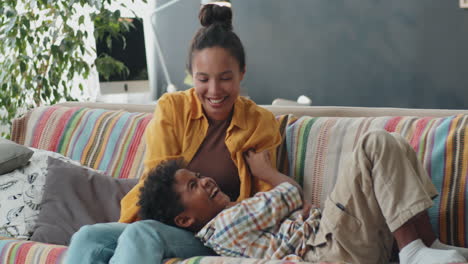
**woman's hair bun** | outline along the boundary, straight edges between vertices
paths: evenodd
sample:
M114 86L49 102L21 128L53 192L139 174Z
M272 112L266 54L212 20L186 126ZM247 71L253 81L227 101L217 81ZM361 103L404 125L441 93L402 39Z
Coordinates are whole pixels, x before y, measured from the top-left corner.
M199 19L202 26L208 27L214 24L218 24L222 26L225 30L233 30L232 21L232 11L230 7L217 5L218 4L206 4L202 6L199 15Z

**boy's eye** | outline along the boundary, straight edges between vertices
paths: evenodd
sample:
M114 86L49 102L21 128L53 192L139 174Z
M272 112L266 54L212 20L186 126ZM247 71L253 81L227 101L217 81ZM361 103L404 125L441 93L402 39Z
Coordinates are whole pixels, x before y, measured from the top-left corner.
M197 80L203 83L207 82L209 80L207 79L199 79Z
M226 81L228 81L232 79L231 77L224 77L222 78L221 79L221 80Z

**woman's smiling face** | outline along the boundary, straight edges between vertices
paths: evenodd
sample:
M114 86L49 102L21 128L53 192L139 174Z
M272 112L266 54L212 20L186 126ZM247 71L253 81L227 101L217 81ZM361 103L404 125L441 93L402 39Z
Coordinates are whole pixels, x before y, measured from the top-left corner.
M240 83L244 77L245 69L240 69L238 61L225 49L221 47L215 46L198 51L194 54L192 68L192 73L195 86L195 91L199 99L208 118L216 120L226 120L233 109L234 104L240 92Z

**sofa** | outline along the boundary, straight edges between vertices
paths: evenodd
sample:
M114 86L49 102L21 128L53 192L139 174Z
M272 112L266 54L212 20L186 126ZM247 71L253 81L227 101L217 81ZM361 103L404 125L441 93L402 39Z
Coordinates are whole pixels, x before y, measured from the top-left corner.
M370 130L383 129L403 135L410 143L423 163L440 194L435 200L435 204L429 211L433 228L443 242L454 245L468 247L468 191L466 187L468 176L468 110L341 107L297 106L263 105L277 117L283 141L277 149L277 169L292 177L303 186L305 199L315 204L323 205L326 196L332 189L341 168L340 164L351 152L359 137ZM17 143L31 148L61 155L74 163L90 169L85 173L100 173L113 179L133 179L133 183L142 173L145 148L144 130L152 116L155 105L144 105L68 102L55 105L39 107L30 111L22 117L13 121L11 139ZM6 237L0 240L0 263L64 263L64 257L67 249L66 244L59 245L43 241L34 241L35 230L26 240L15 237ZM204 264L217 263L292 263L285 261L271 261L222 257L196 257L189 259L167 259L165 264L200 263ZM104 207L97 199L93 206ZM47 190L43 190L43 201L48 194ZM58 218L57 216L49 213L48 218ZM10 201L0 201L1 205ZM45 211L44 206L38 214ZM76 189L81 186L70 186Z

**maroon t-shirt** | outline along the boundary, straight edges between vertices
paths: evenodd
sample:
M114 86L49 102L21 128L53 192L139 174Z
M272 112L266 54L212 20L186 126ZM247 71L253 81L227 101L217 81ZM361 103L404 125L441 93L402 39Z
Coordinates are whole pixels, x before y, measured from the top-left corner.
M231 118L222 121L214 120L209 120L209 127L205 138L194 157L188 165L187 169L192 171L201 173L204 176L213 178L224 193L227 194L233 202L238 199L240 188L240 181L237 167L234 163L228 150L225 143L226 131L230 124Z

